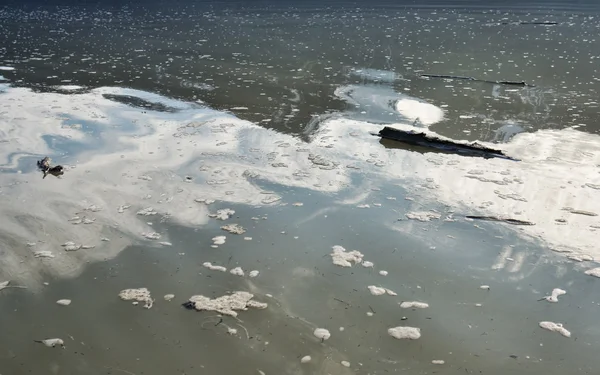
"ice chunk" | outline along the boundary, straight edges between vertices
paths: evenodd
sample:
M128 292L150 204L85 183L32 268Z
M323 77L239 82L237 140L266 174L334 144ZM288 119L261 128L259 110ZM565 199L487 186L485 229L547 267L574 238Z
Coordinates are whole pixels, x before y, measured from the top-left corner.
M596 268L588 270L585 271L585 274L588 275L600 278L600 267Z
M417 220L423 222L427 222L432 220L433 219L439 219L441 216L441 214L435 212L429 211L426 211L422 212L410 212L406 214L407 219Z
M415 308L424 309L429 307L430 306L426 303L414 301L404 301L406 302L402 302L400 305L401 308Z
M316 337L322 340L326 340L330 338L330 333L327 329L321 328L316 328L313 333L315 337Z
M368 286L368 288L371 294L377 296L382 295L387 293L389 295L395 296L398 294L389 289L384 288L371 285L372 286Z
M167 294L163 297L165 301L170 301L174 299L175 295L173 294Z
M205 262L204 264L203 262L203 266L211 270L221 271L222 272L226 272L227 270L226 268L222 266L218 266L214 265L213 264L209 262Z
M51 251L37 251L35 252L34 253L34 257L39 258L53 258L55 257Z
M253 300L254 295L247 292L239 291L229 295L222 296L214 299L199 295L192 296L189 300L190 306L200 311L214 311L225 315L234 316L234 317L238 315L236 310L246 310L250 307L262 309L267 308L267 304L258 302Z
M231 274L239 276L244 276L244 272L241 267L237 267L230 270L230 272Z
M389 328L388 330L388 334L393 337L397 339L406 339L415 340L421 338L420 328L411 327L403 326L397 326L399 327Z
M61 299L57 301L56 302L56 303L63 306L67 306L71 304L71 300L69 299Z
M235 211L230 209L220 209L214 214L209 214L209 217L218 219L219 220L226 220L230 218L234 213L235 215Z
M539 323L539 326L544 329L554 332L557 332L564 336L568 338L571 337L571 332L564 328L562 324L548 321L543 321Z
M126 301L133 300L139 302L145 302L144 308L149 309L153 306L153 301L151 298L150 291L145 288L139 288L137 289L127 289L123 290L119 293L119 297L123 300L128 300Z
M253 270L249 272L249 277L253 278L258 276L259 275L259 271L257 270Z
M213 238L212 237L213 245L220 245L224 244L226 240L226 236L217 236Z
M307 363L311 361L311 356L307 356L309 355L305 356L301 358L300 362L304 364L305 363Z
M388 274L388 272L384 270L380 270L379 273L379 274L383 276L387 276Z
M221 229L229 232L233 234L242 234L246 232L246 231L244 228L237 224L227 224L229 225L221 226Z
M333 260L333 264L343 267L351 267L352 263L357 264L362 262L363 254L356 250L346 252L345 248L336 244L333 248L333 252L330 254Z

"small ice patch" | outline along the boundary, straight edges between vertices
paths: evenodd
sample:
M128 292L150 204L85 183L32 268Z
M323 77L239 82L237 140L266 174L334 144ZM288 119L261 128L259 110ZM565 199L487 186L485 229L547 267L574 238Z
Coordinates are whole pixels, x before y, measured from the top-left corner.
M384 270L380 270L379 273L379 274L383 276L387 276L388 274L388 272Z
M336 244L333 248L333 252L330 254L333 260L333 264L343 267L351 267L352 263L357 264L362 262L363 254L356 250L346 252L345 248Z
M441 365L445 364L445 361L443 360L432 360L431 363L437 365Z
M428 222L434 219L440 219L441 215L441 214L435 212L429 211L425 211L421 212L410 212L404 215L408 218L408 219L421 221L422 222Z
M212 237L213 245L220 245L224 244L226 240L226 236L217 236L213 238Z
M204 265L203 266L211 270L221 271L222 272L226 272L227 270L226 268L222 266L218 266L214 265L210 262L206 262L202 264Z
M389 289L384 288L371 285L372 286L368 286L368 288L371 294L377 296L381 295L386 294L390 295L395 296L398 294Z
M405 301L404 303L403 301L400 305L401 308L413 308L424 309L429 307L430 306L426 303L414 301Z
M401 326L397 326L399 327L389 328L387 332L389 335L397 339L406 339L415 340L421 338L420 328Z
M548 321L543 321L539 323L539 326L544 329L554 332L557 332L564 336L568 338L571 337L571 332L564 328L562 324Z
M372 262L368 261L364 261L362 264L363 267L368 268L373 268L374 266L374 264Z
M596 268L588 270L585 271L585 274L588 275L600 278L600 267Z
M175 297L175 295L173 294L167 294L163 297L165 301L170 301L174 299Z
M341 361L341 363L344 367L348 367L349 369L350 365L350 362L346 361Z
M0 66L0 71L14 71L15 69L14 67L2 66Z
M158 243L161 245L164 246L172 246L172 243L164 241Z
M61 299L55 302L59 305L66 306L70 305L72 301L68 299Z
M161 238L161 236L159 233L155 232L146 232L142 233L142 236L148 239L153 240L157 240Z
M229 327L228 328L228 334L233 335L237 334L237 329Z
M230 218L234 213L235 215L235 211L230 209L220 209L214 214L209 214L209 217L214 218L218 220L226 220Z
M303 204L302 202L298 202L291 204L296 207L300 207L304 205Z
M246 232L246 231L244 228L237 224L227 224L229 225L221 226L221 229L229 232L233 234L242 234Z
M490 286L488 285L482 285L481 284L480 289L485 290L490 290Z
M254 278L258 276L259 275L259 271L257 270L253 270L249 272L249 277Z
M302 364L307 363L311 361L311 356L307 356L309 355L302 357L300 361Z
M119 297L123 300L127 301L132 300L139 302L145 302L144 308L149 309L153 306L153 301L151 298L150 291L145 288L139 288L137 289L127 289L123 290L119 293Z
M241 267L237 267L230 270L230 273L237 276L244 276L244 272L242 268Z
M558 296L566 294L566 291L559 288L554 288L550 296L543 297L546 301L555 303L558 302Z
M235 310L247 310L249 307L263 309L267 308L267 304L258 302L253 300L254 295L247 292L239 291L229 295L223 296L213 299L200 295L193 296L188 300L196 310L203 311L214 311L226 315L235 317L239 314Z
M155 208L151 207L147 207L137 212L137 215L148 216L152 216L158 214L158 212L153 209ZM123 207L125 206L122 206L119 208Z
M316 337L324 341L325 340L329 339L331 335L329 331L327 329L321 328L316 328L313 333L315 337Z
M76 251L82 248L82 245L79 245L75 243L72 241L68 241L61 246L65 248L63 249L66 251Z
M35 252L34 253L34 257L37 258L53 258L55 257L51 251L37 251Z

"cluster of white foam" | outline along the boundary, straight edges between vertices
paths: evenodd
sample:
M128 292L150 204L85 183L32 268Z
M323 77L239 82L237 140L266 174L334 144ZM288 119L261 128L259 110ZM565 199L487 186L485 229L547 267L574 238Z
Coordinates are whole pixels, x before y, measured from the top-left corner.
M119 293L119 297L123 300L127 301L132 300L136 303L139 302L144 302L144 308L149 309L151 308L154 302L151 297L150 292L147 288L139 288L135 289L127 289L123 290Z
M237 291L232 294L223 296L213 299L200 295L193 296L188 300L193 303L196 310L203 311L214 311L222 314L236 317L238 315L237 311L244 311L250 308L266 309L268 305L265 303L258 302L253 300L254 295L250 293L242 291Z

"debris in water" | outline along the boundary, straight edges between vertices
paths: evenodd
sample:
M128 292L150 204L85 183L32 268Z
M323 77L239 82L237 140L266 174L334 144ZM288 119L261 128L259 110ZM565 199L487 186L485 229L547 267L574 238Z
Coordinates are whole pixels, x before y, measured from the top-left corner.
M259 275L259 271L257 270L253 270L249 272L249 277L254 278L258 276Z
M229 295L223 296L213 299L200 295L196 295L191 297L188 302L184 303L183 306L190 309L195 309L199 311L214 311L226 315L235 317L239 314L234 310L247 310L249 307L263 309L267 308L267 304L252 300L254 295L247 292L239 291Z
M479 79L472 77L452 75L428 74L421 74L421 77L429 78L433 78L452 79L473 81L489 83L494 84L502 84L514 86L527 87L534 87L534 85L528 84L522 81L509 81L505 80L495 81L489 80ZM556 22L511 22L513 23L505 22L500 22L499 25L506 25L510 24L519 25L556 25Z
M566 291L559 288L554 288L550 296L547 296L542 299L544 299L549 302L553 302L554 303L558 302L558 296L566 294Z
M239 276L244 276L244 272L241 267L237 267L230 270L230 272L231 274Z
M301 358L300 362L304 364L305 363L307 363L311 361L311 356L307 356L309 355L305 356Z
M151 298L150 291L145 288L139 288L137 289L127 289L123 290L119 293L119 297L123 300L127 301L132 300L139 302L145 302L144 308L149 309L153 306L153 301Z
M543 321L539 323L539 326L544 329L554 332L557 332L564 336L568 338L571 337L571 332L564 328L562 324L548 321Z
M34 253L34 257L37 258L53 258L55 257L51 251L37 251L35 252Z
M600 278L600 267L592 269L590 269L585 271L584 273L587 275L588 275Z
M175 295L173 294L167 294L163 297L165 301L170 301L174 299Z
M420 328L410 327L404 326L397 326L399 327L389 328L387 332L389 335L397 339L406 339L415 340L421 338Z
M323 341L329 339L331 335L330 333L327 329L321 328L316 328L313 333L315 337L316 337L322 340Z
M426 303L414 301L409 301L411 302L404 301L406 302L402 302L400 305L401 308L413 308L424 309L429 307L430 306Z
M142 236L148 239L153 240L157 240L161 238L161 236L159 233L155 232L146 232L142 233Z
M64 349L65 347L64 342L62 339L58 338L53 338L49 339L39 340L34 340L34 342L41 343L48 347L52 347L53 348L57 346L58 345L62 347Z
M441 215L441 214L435 212L429 211L426 211L422 212L410 212L404 215L409 219L416 220L423 222L427 222L432 220L433 219L440 219Z
M48 157L46 157L41 160L37 161L37 165L39 169L43 172L43 179L48 175L46 174L50 174L56 177L60 176L64 174L64 167L60 165L52 166L51 165L51 159Z
M229 225L221 226L221 229L229 232L233 234L242 234L246 232L246 231L244 228L237 224L227 224Z
M204 265L203 266L211 270L221 271L222 272L226 272L227 270L225 267L213 265L211 262L206 262L202 264Z
M371 294L377 296L382 295L387 293L389 295L395 296L398 294L389 289L384 288L371 285L372 286L368 286L368 288Z
M220 209L214 214L209 214L208 216L212 218L214 218L218 220L226 220L230 218L234 213L235 215L235 211L230 209Z
M346 252L345 248L336 244L333 248L333 252L330 254L333 260L333 264L343 267L351 267L352 263L357 264L362 262L363 254L356 250Z
M528 221L516 219L502 217L492 216L467 215L466 215L465 217L469 219L474 219L490 221L498 221L516 225L535 225L535 223Z
M214 245L220 245L224 244L226 240L226 236L217 236L212 238L213 244Z
M61 299L55 302L59 305L66 306L67 306L71 304L71 300L69 299Z

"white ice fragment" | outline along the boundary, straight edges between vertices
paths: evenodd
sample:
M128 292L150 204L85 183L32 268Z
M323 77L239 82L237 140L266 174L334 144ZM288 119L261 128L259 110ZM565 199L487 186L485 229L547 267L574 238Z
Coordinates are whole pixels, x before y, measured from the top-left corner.
M65 251L76 251L82 248L82 245L79 245L75 243L72 241L68 241L61 246L63 246Z
M259 275L259 271L257 270L253 270L249 272L249 277L253 278L258 276Z
M409 339L413 340L421 338L420 328L411 327L403 326L397 326L399 327L389 328L388 330L388 334L393 337L397 339Z
M225 315L234 316L234 317L238 315L235 310L247 310L249 307L263 309L267 308L267 304L254 301L252 299L254 295L247 292L239 291L229 295L223 296L213 299L200 295L192 296L189 300L195 309L201 311L214 311Z
M344 367L348 367L349 369L350 365L350 362L346 361L341 361L341 363Z
M71 304L71 300L69 299L61 299L57 301L56 302L56 303L63 306L67 306Z
M226 268L222 266L218 266L214 265L213 264L209 262L205 262L204 264L203 262L203 266L211 270L221 271L222 272L226 272L227 270Z
M164 246L172 246L172 243L164 241L158 243L161 245Z
M433 219L439 219L441 216L441 214L435 212L429 211L425 211L421 212L410 212L406 214L407 219L417 220L423 222L427 222L432 220Z
M599 267L597 268L596 268L585 271L585 274L588 275L600 278L600 267Z
M9 287L10 281L9 279L8 281L0 282L0 290L2 290L8 287Z
M159 233L155 232L146 232L142 233L142 236L148 239L153 240L157 240L161 238L161 236Z
M566 294L566 291L559 288L554 288L550 296L543 297L546 301L555 303L558 302L558 296Z
M12 71L16 69L14 67L4 66L0 66L0 71Z
M231 274L239 276L244 276L244 272L241 267L237 267L230 270L230 272Z
M485 290L490 290L490 286L488 285L482 285L481 284L480 289Z
M51 251L37 251L35 252L34 253L34 257L37 258L53 258L55 257Z
M174 299L175 297L175 295L173 294L167 294L163 297L165 301L170 301Z
M213 238L212 237L213 245L220 245L224 244L226 240L226 236L217 236Z
M226 220L230 218L234 213L235 215L235 211L230 209L220 209L214 214L209 214L209 217L214 218L218 220Z
M324 341L330 338L330 333L327 329L321 328L316 328L313 333L315 337L316 337Z
M368 261L364 261L362 264L363 267L368 268L373 268L374 266L374 264L372 262Z
M128 205L122 205L118 207L117 210L118 213L123 213L125 210L130 208L132 206Z
M424 309L429 307L430 306L426 303L414 301L404 301L406 302L402 302L400 305L401 308L415 308Z
M437 365L441 365L445 364L445 361L443 360L432 360L431 363Z
M305 356L301 358L300 362L304 364L305 363L307 363L311 361L311 356L307 356L309 355Z
M49 338L51 339L37 340L36 341L36 342L41 343L48 347L56 347L57 345L63 347L64 349L64 342L62 339L58 338Z
M379 273L379 274L383 276L387 276L388 274L388 272L384 270L380 270Z
M357 205L357 208L370 208L370 205L368 204L360 204L362 205Z
M237 329L229 327L228 328L228 334L233 335L237 334Z
M565 337L569 338L571 336L571 332L564 328L562 324L548 321L543 321L539 323L539 326L544 329L554 332L558 332L559 333Z
M371 285L372 286L368 286L368 288L371 294L377 296L382 295L386 293L386 289L384 288L379 287Z
M242 234L246 232L246 231L244 228L237 224L227 224L229 225L222 226L221 229L229 232L233 234Z
M147 207L137 212L137 215L148 216L152 216L158 214L158 212L153 209L155 208L151 207Z
M140 175L142 176L138 176L138 179L142 180L151 181L152 181L152 178L150 176L146 175Z
M333 260L333 264L343 267L351 267L352 263L357 264L362 262L363 254L356 250L354 250L347 252L342 246L336 245L333 248L333 252L330 254Z
M296 207L300 207L304 205L302 204L304 203L298 202L291 204Z
M244 237L244 240L249 241L253 240L252 239L252 237Z
M153 306L153 301L151 298L150 291L145 288L139 288L137 289L127 289L123 290L119 293L119 297L123 300L127 301L132 300L139 302L145 302L144 308L149 309Z

